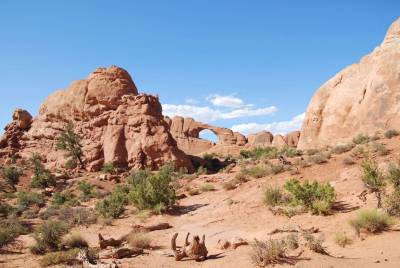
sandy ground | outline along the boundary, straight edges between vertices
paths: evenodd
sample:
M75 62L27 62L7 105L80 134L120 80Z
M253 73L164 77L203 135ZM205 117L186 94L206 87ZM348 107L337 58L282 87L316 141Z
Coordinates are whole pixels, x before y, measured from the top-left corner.
M89 242L90 246L98 246L97 233L101 233L106 237L117 238L130 232L133 224L147 224L167 222L173 225L172 229L151 232L153 250L148 250L145 255L127 259L118 260L120 267L219 267L254 267L249 256L251 246L242 246L234 250L221 250L216 247L218 240L239 237L251 241L255 238L261 240L280 236L279 234L268 235L274 228L295 227L299 226L303 228L316 227L324 234L326 250L334 257L322 255L306 250L294 265L284 264L275 267L368 267L400 267L400 232L392 231L376 235L364 235L360 238L356 236L348 222L362 209L376 206L376 201L373 195L368 195L366 204L362 202L357 196L364 188L360 178L359 159L355 165L347 166L343 164L343 160L349 153L333 155L328 163L301 169L299 175L292 175L288 172L249 181L228 192L222 188L222 183L232 178L238 170L228 174L202 175L190 182L190 186L196 185L200 186L206 182L214 184L216 190L185 198L179 201L180 210L174 215L153 216L142 222L129 208L123 218L115 220L112 226L105 226L97 224L77 229ZM281 185L291 177L328 182L337 190L337 197L343 208L328 216L317 216L306 213L289 218L282 216L274 216L262 202L262 193L265 185ZM179 232L178 245L182 244L186 233L205 235L210 258L202 263L188 260L178 262L163 253L170 253L169 246L171 237L174 232ZM0 267L39 267L37 262L38 258L30 254L25 248L21 254L0 255ZM375 156L382 166L399 158L400 138L394 138L390 140L381 140L392 152L386 156ZM343 249L334 243L334 235L339 232L344 232L353 238L353 243ZM28 246L34 241L28 234L19 238Z

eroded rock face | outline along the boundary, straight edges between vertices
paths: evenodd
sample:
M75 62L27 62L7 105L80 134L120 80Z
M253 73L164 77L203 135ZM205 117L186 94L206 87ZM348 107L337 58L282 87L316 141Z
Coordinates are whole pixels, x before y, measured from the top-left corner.
M248 143L250 146L257 147L268 147L272 146L273 136L273 134L269 132L265 131L260 131L260 132L253 134L249 134L247 138L248 138Z
M20 140L26 131L30 129L32 121L32 116L28 111L21 109L16 109L13 114L12 119L13 121L5 127L5 132L0 139L0 148L4 148L9 147L7 148L13 151L18 149L21 147Z
M226 128L218 127L198 122L191 118L185 118L177 116L171 119L171 118L166 117L165 121L170 125L170 130L172 135L177 142L179 148L186 153L190 155L197 155L206 151L207 151L216 146L218 147L229 146L234 145L241 146L245 145L247 141L246 137L239 133ZM219 139L216 144L210 141L199 138L199 133L206 129L212 131Z
M112 65L109 69L99 68L86 79L73 82L67 90L61 90L50 95L40 108L39 115L34 119L29 131L25 132L18 138L20 145L20 153L28 157L32 152L39 153L49 164L60 168L64 163L64 153L55 149L56 138L70 120L74 122L75 132L81 136L85 159L90 170L96 171L100 169L104 163L110 162L123 167L140 168L147 167L155 169L168 162L174 162L177 167L186 167L190 170L192 165L187 155L178 149L176 142L169 132L169 125L164 121L161 105L157 96L138 94L136 87L128 73L121 68Z
M318 148L327 145L334 145L350 141L357 133L364 133L372 135L377 131L392 129L399 129L400 123L400 21L398 18L390 27L382 44L370 54L362 58L360 62L352 65L341 71L322 86L313 97L308 107L302 129L298 147L302 149Z

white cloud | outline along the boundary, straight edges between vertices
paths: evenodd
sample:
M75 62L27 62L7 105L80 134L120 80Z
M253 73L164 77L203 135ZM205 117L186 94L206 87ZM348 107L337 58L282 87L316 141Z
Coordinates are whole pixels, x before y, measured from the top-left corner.
M300 114L294 117L289 121L274 122L267 124L250 123L244 124L240 124L232 126L231 130L239 132L246 135L249 134L258 132L264 130L269 131L275 134L285 134L291 131L298 130L300 129L303 122L304 121L305 113Z
M274 106L266 107L264 108L254 109L247 107L232 110L227 112L223 112L217 109L214 109L207 106L181 105L167 104L163 104L163 114L172 117L176 116L191 117L198 121L205 122L210 122L215 121L221 119L232 119L236 118L266 115L273 113L278 109Z
M211 95L206 98L208 100L215 106L226 107L231 108L235 108L242 107L244 104L242 99L235 97L231 95L227 95L223 96L216 94L212 95Z
M187 98L185 101L186 103L191 104L198 104L198 100L197 100L193 98Z

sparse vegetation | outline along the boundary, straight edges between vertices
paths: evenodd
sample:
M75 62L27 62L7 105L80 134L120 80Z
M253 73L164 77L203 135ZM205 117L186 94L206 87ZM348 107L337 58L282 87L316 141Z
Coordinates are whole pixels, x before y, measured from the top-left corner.
M13 166L4 166L1 170L1 174L6 183L11 187L14 192L16 189L16 187L15 187L18 183L20 178L23 174L23 172L19 167Z
M246 174L245 174L241 172L240 172L236 174L234 179L239 182L243 183L248 181Z
M82 167L84 167L82 146L80 142L80 136L74 132L74 126L72 122L69 122L66 127L61 133L57 140L57 145L56 143L57 149L66 151L67 165L68 168L75 168L78 164Z
M317 237L312 234L308 233L305 233L304 232L303 237L306 242L306 247L307 247L311 250L317 253L326 255L327 253L324 246L322 245L325 240L324 236L321 233L321 235Z
M224 182L222 185L225 190L232 190L237 188L237 184L235 180L231 180Z
M189 188L188 190L188 194L192 196L200 194L200 193L199 189L195 188Z
M353 138L353 143L358 145L360 144L364 144L369 142L370 141L370 137L368 135L360 133L361 134L359 134Z
M93 209L92 208L80 207L65 207L56 212L57 216L58 214L58 219L62 221L66 222L71 226L86 225L93 224L97 222L97 215ZM109 210L113 211L112 209ZM108 215L107 213L104 214Z
M22 234L26 234L28 231L28 229L20 223L18 219L14 217L12 217L4 220L0 220L0 248L9 244L13 243L18 236Z
M91 184L85 181L80 181L78 184L78 188L81 192L82 194L81 196L82 200L86 201L93 197L94 197L95 193L94 190L94 186Z
M64 239L63 244L65 246L68 248L88 248L88 242L78 233L73 233L69 235Z
M374 151L378 153L381 156L385 156L389 154L390 152L386 147L384 144L375 142L373 144Z
M369 233L377 233L388 230L394 223L394 220L388 214L381 212L377 210L364 210L359 213L356 218L350 221L350 225L354 228L357 234L360 234L361 230Z
M137 248L145 249L150 248L151 244L151 240L148 234L141 232L134 232L130 233L127 239L128 242L130 246Z
M400 135L400 132L394 129L390 129L392 130L389 130L384 133L385 137L390 139L396 136Z
M253 243L251 244L252 250L250 254L252 262L256 265L260 267L264 267L285 262L287 249L286 248L286 244L284 240L270 239L266 241L260 241L255 239Z
M298 248L299 246L299 242L298 235L296 234L290 234L286 236L285 241L286 247L291 250L294 250Z
M333 148L331 151L333 154L341 154L352 150L354 146L353 144L342 144L344 145L339 145Z
M328 159L331 157L329 153L327 152L319 152L310 156L310 161L316 164L322 164L328 162Z
M50 221L45 222L38 227L35 233L34 238L36 243L31 249L32 253L37 254L44 254L45 252L58 250L60 248L61 244L62 237L66 234L68 230L68 226L64 223L60 221L54 221L50 220Z
M122 215L125 209L125 205L127 204L127 195L120 192L115 191L96 204L96 209L100 214L101 215L106 218L117 218Z
M267 186L264 191L264 196L263 200L264 204L268 205L273 207L278 205L282 203L283 201L284 195L282 189L277 186L273 187Z
M249 168L245 168L241 170L241 174L242 173L251 177L256 178L260 178L268 175L269 173L267 168L263 166L257 165L259 166L254 166Z
M320 184L316 181L312 182L306 181L302 184L296 179L291 179L285 183L284 187L292 196L291 203L294 205L302 205L310 209L314 213L320 215L320 214L325 215L329 213L332 206L336 199L336 194L334 188L328 184Z
M362 180L365 186L372 192L376 195L378 201L377 205L380 209L381 205L382 194L385 188L386 183L385 183L383 174L377 165L375 161L368 159L363 162L361 166L363 175L362 176Z
M247 150L241 150L240 152L240 156L245 159L274 159L278 157L280 155L284 156L289 157L301 156L303 153L302 151L292 147L286 146L279 150L275 147L257 147L253 149Z
M334 237L334 240L336 244L343 248L353 243L353 240L350 238L344 233L336 233Z
M40 259L39 263L42 267L46 267L51 266L62 264L66 265L71 266L74 264L78 264L78 262L76 258L79 251L79 249L74 249L76 248L65 251L51 252L47 253Z
M114 174L116 171L116 169L113 163L111 162L107 163L105 163L102 168L101 171L102 172L108 174Z
M65 191L63 192L58 192L54 193L52 201L52 204L57 207L64 205L67 206L75 206L79 205L79 202L76 196L70 191Z
M368 152L365 148L364 146L357 146L352 150L351 155L352 157L361 158L367 158L368 156Z
M49 170L46 169L42 163L42 161L39 155L35 154L33 154L30 159L31 165L32 163L34 173L32 178L31 181L31 187L35 188L39 188L43 189L51 186L55 186L56 182L54 177Z
M355 163L352 157L347 157L343 159L343 164L346 165L351 165L355 164Z
M203 184L200 188L200 191L203 192L213 191L215 190L215 186L214 185L210 183L205 183L207 184Z
M29 207L30 206L35 205L39 207L43 206L45 203L45 199L43 195L38 193L32 192L24 192L22 191L17 193L17 203L25 208Z

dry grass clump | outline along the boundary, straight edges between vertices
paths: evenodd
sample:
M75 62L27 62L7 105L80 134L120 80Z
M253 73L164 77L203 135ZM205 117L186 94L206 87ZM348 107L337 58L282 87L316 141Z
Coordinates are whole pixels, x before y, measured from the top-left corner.
M203 192L213 191L215 190L215 186L213 184L207 183L205 184L204 184L200 187L200 191Z
M286 244L284 240L271 239L266 241L260 241L255 239L253 243L251 244L252 250L250 254L251 259L254 264L260 267L265 267L268 265L272 265L282 263L284 263L286 258L287 258L286 253L287 249L286 248Z
M222 187L226 190L232 190L237 188L237 182L234 180L229 180L231 181L227 181L222 184Z
M64 221L68 223L72 226L87 225L93 224L97 222L97 215L93 209L84 207L67 207L60 209L58 213L58 219L62 221Z
M303 237L306 242L306 247L315 252L321 254L327 255L327 253L325 247L322 245L325 240L324 236L321 233L321 235L317 237L312 234L308 233L304 233L303 236Z
M329 159L331 156L329 152L319 152L315 154L310 156L310 160L312 163L319 164L327 163Z
M247 174L245 174L241 172L240 172L236 174L234 179L239 182L242 183L244 183L248 181L248 179L246 175Z
M353 149L354 145L352 144L342 144L344 145L339 145L335 147L331 150L332 153L337 154L341 154L349 151Z
M70 266L74 265L79 263L76 258L79 251L79 249L74 248L66 251L51 252L46 254L40 259L39 264L43 267L52 266L62 264Z
M368 135L360 133L361 134L359 134L353 138L353 143L358 145L359 144L364 144L369 142L370 141L370 137Z
M368 156L368 152L365 148L364 146L357 146L352 150L351 155L352 157L361 158L366 158Z
M334 240L336 244L344 248L345 247L353 243L353 240L350 238L344 233L336 233L334 237Z
M386 146L384 144L375 142L373 144L373 148L375 152L376 152L381 156L385 156L389 154L390 152L390 150L386 148Z
M192 196L200 194L200 190L196 188L189 188L188 191L187 191L190 196Z
M281 188L276 186L275 187L267 186L264 191L263 201L265 205L271 206L273 207L283 203L284 194Z
M72 233L64 239L63 245L67 247L68 248L87 248L88 246L88 242L78 233Z
M394 137L400 135L400 132L396 130L392 129L387 131L384 133L384 134L386 138L390 138L389 139Z
M137 248L146 249L151 247L151 239L147 233L139 232L133 232L128 235L127 240L130 246L133 247Z
M356 218L351 220L350 224L355 230L358 235L359 235L361 231L369 233L378 233L389 230L394 223L394 219L387 214L388 213L380 212L377 210L364 210L359 213Z
M347 157L343 159L343 164L346 165L351 165L355 164L355 162L352 157Z
M62 237L68 232L68 226L64 222L58 221L54 221L50 220L50 221L45 222L38 227L35 233L34 237L36 244L30 248L33 254L43 254L50 251L55 251L60 249Z
M299 246L299 241L298 234L293 233L288 235L285 238L285 243L287 248L291 250L294 250L298 248Z
M256 166L254 166L249 168L245 168L241 170L241 174L242 173L251 177L256 178L260 178L266 176L270 174L270 172L268 168L260 165Z

